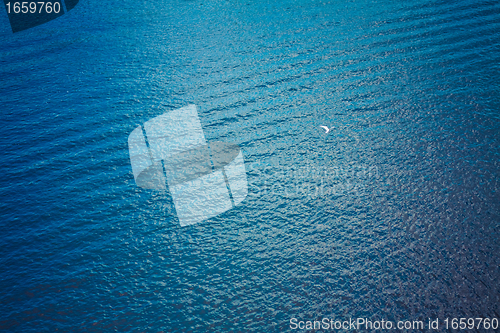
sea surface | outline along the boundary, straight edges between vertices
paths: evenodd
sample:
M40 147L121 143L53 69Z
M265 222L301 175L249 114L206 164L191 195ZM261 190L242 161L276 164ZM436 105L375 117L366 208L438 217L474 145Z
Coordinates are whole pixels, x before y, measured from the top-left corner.
M0 13L0 332L288 332L291 319L306 320L365 318L373 320L419 320L455 318L500 318L500 2L484 0L346 1L289 0L269 1L111 1L81 0L73 10L51 22L13 34L4 8ZM162 113L196 103L206 140L237 143L243 151L249 194L236 208L194 226L180 227L170 193L138 188L133 177L126 140L134 128ZM333 128L328 134L319 125Z

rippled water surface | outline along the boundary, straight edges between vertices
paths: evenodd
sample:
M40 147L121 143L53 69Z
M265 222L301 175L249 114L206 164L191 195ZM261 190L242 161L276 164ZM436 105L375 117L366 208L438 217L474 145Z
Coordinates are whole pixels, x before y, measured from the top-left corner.
M241 1L203 1L110 2L82 0L71 12L43 25L13 35L5 11L0 9L0 329L11 332L227 332L231 331L288 332L291 317L305 320L358 317L389 320L458 317L500 317L500 3L496 1ZM244 153L249 189L248 197L237 207L198 225L181 228L169 193L140 189L134 182L126 140L133 129L163 112L196 103L207 140L238 143ZM334 127L327 135L319 126Z

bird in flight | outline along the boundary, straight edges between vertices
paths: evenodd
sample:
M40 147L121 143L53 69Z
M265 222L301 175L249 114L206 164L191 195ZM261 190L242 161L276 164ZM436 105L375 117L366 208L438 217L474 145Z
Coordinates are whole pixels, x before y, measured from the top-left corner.
M332 128L330 129L326 126L319 126L325 130L325 134L329 133L331 129L334 129Z

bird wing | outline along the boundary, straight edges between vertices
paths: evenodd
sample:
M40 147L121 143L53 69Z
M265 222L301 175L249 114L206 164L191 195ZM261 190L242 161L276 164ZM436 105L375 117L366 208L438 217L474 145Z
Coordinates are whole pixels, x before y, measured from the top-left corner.
M327 133L331 130L327 127L325 126L319 126L324 129L325 129L326 132L324 133Z

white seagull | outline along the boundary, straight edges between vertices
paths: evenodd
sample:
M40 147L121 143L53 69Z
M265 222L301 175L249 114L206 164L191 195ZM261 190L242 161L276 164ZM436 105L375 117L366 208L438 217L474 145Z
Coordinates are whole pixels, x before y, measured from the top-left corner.
M325 130L325 134L329 133L331 129L334 129L332 128L330 129L326 126L319 126Z

